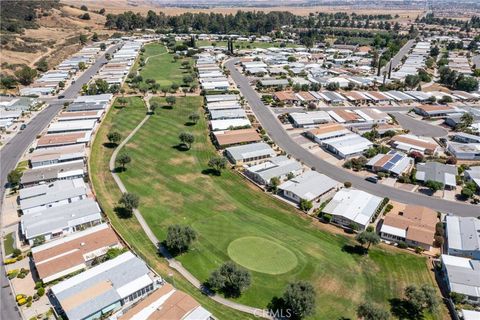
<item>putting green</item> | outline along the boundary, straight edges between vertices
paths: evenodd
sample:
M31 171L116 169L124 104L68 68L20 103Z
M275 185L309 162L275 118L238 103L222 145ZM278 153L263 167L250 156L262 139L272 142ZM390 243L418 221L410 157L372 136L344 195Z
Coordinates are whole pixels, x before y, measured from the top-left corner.
M250 270L263 273L276 275L285 273L295 268L298 262L296 255L291 251L279 244L264 238L251 236L239 238L231 242L228 247L228 254L233 261Z

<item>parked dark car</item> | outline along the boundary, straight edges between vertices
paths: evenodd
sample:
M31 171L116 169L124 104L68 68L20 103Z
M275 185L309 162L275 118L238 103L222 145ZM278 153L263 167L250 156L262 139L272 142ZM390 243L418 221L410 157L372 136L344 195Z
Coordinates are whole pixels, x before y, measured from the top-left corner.
M374 176L369 176L371 177L367 177L365 180L372 183L377 183L379 179L378 178Z

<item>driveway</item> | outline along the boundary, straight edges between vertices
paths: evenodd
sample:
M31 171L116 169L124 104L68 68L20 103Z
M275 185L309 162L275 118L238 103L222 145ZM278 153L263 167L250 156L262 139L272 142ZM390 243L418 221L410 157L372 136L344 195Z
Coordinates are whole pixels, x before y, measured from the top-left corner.
M404 129L408 129L410 132L412 134L420 136L433 137L442 137L447 136L448 132L447 130L439 126L431 124L426 121L417 120L409 116L402 113L396 112L392 112L398 122Z
M240 86L240 90L242 94L246 99L263 127L274 141L278 145L284 150L298 160L326 175L340 182L350 181L357 188L378 196L385 197L396 200L403 203L409 203L429 207L445 213L452 213L461 216L470 216L477 217L479 214L479 207L473 205L437 199L433 202L431 197L404 191L384 185L370 183L359 177L335 165L329 163L311 153L299 145L286 133L281 124L271 110L264 105L256 91L250 85L247 78L236 69L235 64L240 59L231 59L224 64L229 70L233 80Z

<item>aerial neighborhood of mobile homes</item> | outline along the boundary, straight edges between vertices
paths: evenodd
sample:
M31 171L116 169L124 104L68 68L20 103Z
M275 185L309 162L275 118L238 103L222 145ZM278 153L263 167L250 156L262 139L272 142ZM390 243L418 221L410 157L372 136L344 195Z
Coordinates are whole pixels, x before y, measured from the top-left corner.
M201 119L206 140L202 140L214 155L209 161L218 162L218 179L222 170L229 170L259 193L299 216L342 238L343 250L366 254L371 244L381 243L382 249L428 257L447 305L462 309L464 320L479 319L480 297L480 212L480 180L480 92L478 88L479 70L474 61L480 61L478 49L470 49L466 39L453 35L419 35L406 40L395 56L386 58L375 46L314 40L307 47L297 34L278 33L284 37L220 34L169 33L143 29L100 43L88 44L49 71L43 73L29 86L22 87L18 97L0 96L0 129L6 133L2 145L23 132L38 114L46 110L59 110L25 150L13 173L19 173L17 184L10 182L1 216L8 230L2 243L11 242L12 252L5 254L5 270L23 318L51 317L74 320L92 319L212 320L217 318L192 296L178 289L174 280L178 273L161 276L149 257L127 242L109 220L93 187L89 165L93 142L113 105L131 117L133 108L120 108L126 98L141 91L148 111L133 134L148 120L157 117L149 98L193 97L201 102L193 116ZM172 65L185 58L194 78L195 88L158 93L156 89L124 91L147 65L142 55L148 42L163 43L174 42L165 53L173 56ZM168 264L204 294L198 300L213 298L213 302L255 315L260 310L216 296L167 252L152 231L144 233ZM135 207L132 218L146 231L148 223ZM445 72L447 66L457 78L454 86L443 83ZM476 87L459 86L466 78L476 80ZM66 94L80 82L84 85L74 96ZM118 171L109 169L117 185L121 186ZM362 247L350 248L349 242L358 241ZM117 151L105 152L114 162ZM450 50L449 43L466 43ZM200 177L205 179L213 170L205 170ZM368 248L363 247L363 236L368 238ZM228 46L216 45L216 41L226 41ZM196 46L195 41L204 41L207 45ZM230 280L219 271L215 275ZM478 37L469 40L479 45Z
M24 251L30 248L31 256L21 260L13 258L7 259L6 270L17 294L17 302L22 308L33 303L35 307L25 309L23 314L49 312L51 305L55 315L70 319L97 319L109 316L113 319L130 319L141 315L142 319L212 319L212 314L192 298L168 284L141 259L128 250L128 246L117 234L106 219L89 184L87 162L90 152L90 145L102 120L114 101L114 93L102 93L90 95L78 95L60 111L38 137L24 157L25 167L20 182L21 188L11 214L17 211L21 214L18 220L18 231L11 234L17 247ZM78 64L83 63L82 69L89 68L105 52L97 45L88 45L62 63L54 70L43 75L31 86L22 89L21 94L38 96L55 95L63 88L67 87L82 75ZM151 40L147 38L125 38L112 40L109 47L118 46L109 59L88 82L93 83L99 79L106 81L110 85L122 86L144 43ZM36 294L34 301L26 302L27 296L20 291L25 285L17 276L20 266L22 271L28 269L41 284L41 292L48 292L48 298ZM2 108L8 111L1 116L8 119L37 104L37 98L20 97L2 100ZM33 282L31 290L40 288ZM13 124L2 120L5 126ZM31 269L27 264L31 260Z
M475 226L479 219L458 217L446 212L438 212L427 207L396 202L357 189L348 182L335 180L296 159L281 148L282 142L272 140L245 94L245 83L239 86L231 72L237 72L247 79L251 88L261 99L292 140L311 153L344 170L348 170L372 183L385 185L452 201L479 203L479 150L480 92L452 90L378 90L379 86L405 82L407 77L425 71L432 47L441 45L437 40L430 38L414 42L399 65L379 77L365 60L371 59L371 48L345 48L333 46L327 49L287 48L255 48L238 50L233 71L225 66L225 48L210 46L198 57L197 66L200 75L206 70L213 72L220 85L216 87L201 84L205 97L205 106L210 122L212 142L231 164L249 180L279 199L341 228L361 231L376 230L384 243L439 256L442 278L450 292L466 296L464 301L478 305L480 283L471 279L480 279L478 261L480 234ZM470 76L468 61L451 57L451 67L463 69ZM235 85L241 94L236 96ZM441 235L445 227L445 240ZM443 250L443 243L449 249Z

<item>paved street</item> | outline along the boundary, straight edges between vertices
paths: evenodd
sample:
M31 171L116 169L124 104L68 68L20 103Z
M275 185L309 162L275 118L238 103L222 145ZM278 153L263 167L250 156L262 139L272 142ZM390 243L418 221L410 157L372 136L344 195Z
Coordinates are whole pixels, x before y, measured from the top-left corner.
M6 178L9 172L14 169L22 155L41 132L50 122L60 110L63 106L63 100L59 100L51 99L47 108L41 112L27 125L26 129L17 134L0 152L1 167L0 170L0 181L2 181L2 186L0 186L0 198L3 199L4 190L4 183L6 183ZM77 96L81 89L100 68L106 60L103 55L101 58L97 59L96 63L87 70L68 88L63 93L65 101L73 99ZM117 47L113 47L106 52L111 54Z
M246 99L263 127L277 144L288 153L298 160L320 172L340 182L351 181L354 187L368 192L378 196L385 197L404 203L422 205L446 213L453 213L460 216L480 216L480 208L473 205L434 198L416 193L413 193L378 184L374 184L366 181L361 177L355 175L341 168L327 162L314 155L296 143L286 132L270 109L264 105L257 93L250 85L245 77L237 71L234 65L238 59L232 59L224 64L229 69L232 79L240 86L240 90L242 94Z
M3 205L3 199L8 173L13 170L23 154L35 139L63 107L63 100L54 99L50 99L50 105L38 114L27 126L25 130L21 131L6 144L0 151L0 203L1 201L0 209ZM1 318L10 320L21 319L16 307L14 300L11 295L11 291L6 278L3 263L0 268L0 281L2 286L0 290ZM69 99L73 99L77 96L81 89L100 68L106 60L104 54L101 58L97 59L96 63L87 70L68 88L63 93L65 100ZM106 52L112 54L117 47L115 45Z
M418 120L411 117L402 113L394 112L392 114L401 126L405 129L410 130L410 133L416 135L430 137L442 137L447 136L448 132L447 130L439 126L431 124L425 121Z
M396 106L382 106L379 105L375 106L336 106L320 107L314 111L322 111L349 110L366 109L370 109L374 108L387 113L394 112L408 112L413 107L409 106L408 107ZM298 112L304 112L306 111L304 107L283 107L281 108L272 108L272 112L278 115L287 113Z
M392 70L394 70L401 64L402 60L402 59L410 50L413 46L415 42L414 40L409 40L397 53L391 60L392 68ZM382 76L384 71L388 72L389 68L389 63L388 63L383 67L381 69L381 74Z

